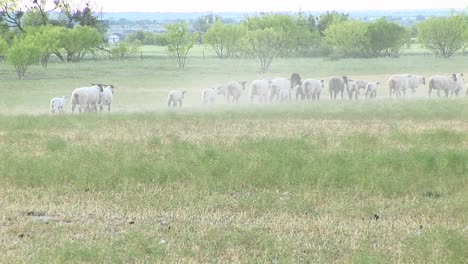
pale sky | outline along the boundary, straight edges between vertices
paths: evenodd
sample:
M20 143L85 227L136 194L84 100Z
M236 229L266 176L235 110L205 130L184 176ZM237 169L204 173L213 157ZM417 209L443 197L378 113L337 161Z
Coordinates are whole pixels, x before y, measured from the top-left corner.
M362 10L386 10L431 9L446 8L463 9L468 7L468 0L386 0L382 1L376 0L294 0L236 0L232 1L212 0L134 0L127 1L123 0L116 1L114 0L91 0L94 6L99 9L102 7L104 12L128 12L132 11L145 12L203 12L210 11L214 12L233 11L249 12L274 11L316 11L339 10L343 11Z

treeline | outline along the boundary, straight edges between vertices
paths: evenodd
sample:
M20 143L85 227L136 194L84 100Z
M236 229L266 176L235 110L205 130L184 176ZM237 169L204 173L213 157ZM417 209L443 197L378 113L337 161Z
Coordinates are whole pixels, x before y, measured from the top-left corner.
M303 13L293 14L265 14L253 16L247 16L241 23L233 24L224 23L222 19L213 15L201 17L193 23L193 33L188 30L188 24L183 22L176 23L179 30L189 35L193 34L197 37L185 37L187 48L193 46L193 39L204 45L211 47L219 58L242 57L251 57L259 60L261 73L267 71L274 57L327 57L334 59L353 57L362 57L399 56L402 47L407 46L417 42L437 55L446 58L450 57L468 46L468 16L464 13L456 14L446 17L431 18L422 22L413 28L407 28L382 18L372 22L367 22L350 19L349 15L333 11L321 15L317 17ZM167 37L171 32L160 34L144 32L140 31L129 36L130 40L138 40L144 44L152 45L171 46L172 42ZM181 37L177 45L180 45Z
M465 13L455 14L447 17L433 18L423 21L415 28L406 28L382 18L373 22L353 20L346 14L333 11L317 16L303 13L291 14L270 13L251 16L246 16L242 22L236 24L226 23L220 17L213 15L203 16L189 24L183 20L166 26L166 32L162 34L140 31L130 35L126 40L115 43L107 43L106 36L108 21L101 20L88 2L80 6L72 0L30 0L28 5L20 7L21 0L0 0L0 55L15 68L19 78L23 78L29 66L38 63L46 67L51 56L55 56L64 62L78 62L87 55L106 54L110 58L124 58L139 51L141 45L158 45L167 47L170 58L181 68L185 67L187 57L192 47L198 43L211 48L220 59L237 57L254 58L260 62L260 72L267 72L274 58L281 57L328 57L334 59L356 57L398 56L402 47L416 41L438 55L447 58L468 46L468 17Z

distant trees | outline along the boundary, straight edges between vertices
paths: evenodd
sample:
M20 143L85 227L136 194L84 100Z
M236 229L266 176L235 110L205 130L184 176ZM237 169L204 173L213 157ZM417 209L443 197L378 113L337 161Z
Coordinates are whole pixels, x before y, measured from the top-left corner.
M177 64L180 68L184 68L185 66L187 55L190 50L194 45L198 36L196 32L193 33L189 31L188 26L186 22L178 22L176 23L167 25L166 28L167 31L164 36L165 36L168 45L167 46L168 51L171 57Z
M372 56L389 56L393 55L398 54L400 50L404 45L409 43L410 37L410 31L405 28L404 27L394 23L389 22L384 18L382 18L373 23L369 24L367 31L369 42L369 48Z
M211 46L216 53L219 58L223 58L236 56L240 53L244 46L244 39L246 35L247 29L244 25L240 24L236 24L226 25L221 20L217 21L208 29L203 38L205 44Z
M421 44L435 53L440 55L445 58L449 58L456 52L466 45L468 45L468 16L461 14L448 17L443 17L431 18L422 22L418 26L418 39Z
M367 31L368 27L367 23L360 21L351 20L332 24L324 32L327 43L334 49L334 53L337 54L341 57L346 57L364 55L367 47L369 46L369 40L367 36Z
M391 23L384 19L380 19L375 22L371 23L361 21L351 20L344 21L331 24L324 32L325 38L328 44L333 50L334 56L339 57L368 56L389 56L398 54L402 46L409 42L409 33L405 28L394 23Z

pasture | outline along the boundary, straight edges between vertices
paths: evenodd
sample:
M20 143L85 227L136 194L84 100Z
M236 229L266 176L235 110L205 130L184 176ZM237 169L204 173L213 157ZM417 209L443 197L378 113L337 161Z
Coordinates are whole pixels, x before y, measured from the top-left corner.
M32 67L25 81L17 81L11 67L0 63L0 250L2 263L271 263L464 263L468 258L468 98L442 99L427 99L427 87L420 87L416 94L401 100L389 100L386 85L379 87L377 101L329 101L326 87L323 101L250 106L244 93L240 105L228 106L219 100L213 107L202 107L200 90L234 80L250 80L259 78L256 61L241 59L218 60L198 46L184 70L177 70L161 49L144 50L144 59L116 60L91 59L77 64L51 63L47 69ZM327 61L317 58L276 59L268 76L288 76L296 71L304 78L325 78L336 74L384 82L391 74L408 72L428 76L441 73L468 72L468 60L461 55L447 61L428 55L411 55L398 58L354 59ZM49 115L49 98L70 94L73 89L91 82L113 83L117 86L112 113L90 113L71 115L69 103L65 115ZM167 110L166 95L174 87L188 90L182 110Z

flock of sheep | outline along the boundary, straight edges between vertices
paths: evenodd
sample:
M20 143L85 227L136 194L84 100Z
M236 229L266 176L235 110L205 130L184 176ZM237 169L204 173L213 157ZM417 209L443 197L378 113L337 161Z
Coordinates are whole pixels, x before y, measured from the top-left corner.
M270 103L275 101L282 102L290 100L293 90L297 91L295 95L296 100L320 100L321 93L324 88L325 80L309 79L302 80L299 74L293 73L290 78L268 78L252 81L249 86L249 94L251 103L257 102L260 103ZM363 89L366 98L374 99L377 95L377 89L380 83L375 81L357 80L353 80L345 76L332 76L328 82L328 88L331 99L336 99L339 93L343 99L345 90L350 99L357 99ZM213 104L217 95L222 95L226 98L228 103L232 102L237 103L244 90L246 89L246 82L237 82L233 81L213 88L207 88L202 90L202 104ZM462 73L455 73L450 75L438 75L432 76L429 80L429 97L434 89L440 98L440 91L444 92L446 97L450 96L458 96L463 86L464 81ZM390 97L395 96L398 98L406 96L406 91L411 90L414 94L417 88L422 85L426 85L426 79L422 76L411 74L397 74L390 77L388 81L389 93ZM174 90L168 94L168 107L182 106L182 101L186 91Z
M104 108L106 106L109 112L111 109L112 101L115 87L113 85L97 84L92 83L90 87L82 87L74 89L72 93L70 98L72 106L72 114L78 104L79 112L85 111L92 112L92 111L97 112L99 106L101 112ZM67 100L67 96L53 97L50 102L50 113L63 113Z
M275 102L283 102L291 100L292 92L296 90L296 100L319 100L325 84L325 80L309 79L302 80L299 74L293 73L290 78L275 77L252 81L249 86L249 94L251 103L257 102L261 104ZM86 111L98 111L98 106L102 112L105 106L110 112L115 87L111 85L99 84L92 84L92 86L77 88L71 94L72 114L78 104L79 112ZM375 81L353 80L345 76L332 76L327 83L331 99L336 99L339 93L343 100L345 90L350 99L357 99L363 89L366 97L371 99L377 97L377 89L380 83ZM434 75L428 79L429 97L435 89L439 98L444 91L445 96L458 96L463 88L464 77L461 72L448 75ZM224 96L228 103L238 103L246 87L247 81L239 82L233 81L213 88L202 89L202 104L213 104L218 95ZM419 86L426 85L426 80L423 76L411 74L398 74L390 76L388 81L389 95L399 98L405 96L406 92L410 90L414 93ZM182 107L182 102L187 91L173 90L169 93L167 102L169 107ZM50 103L51 113L63 112L67 101L67 96L53 98ZM468 86L466 93L468 97Z

